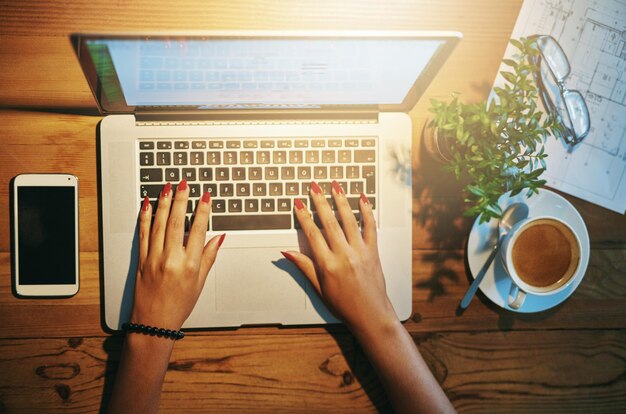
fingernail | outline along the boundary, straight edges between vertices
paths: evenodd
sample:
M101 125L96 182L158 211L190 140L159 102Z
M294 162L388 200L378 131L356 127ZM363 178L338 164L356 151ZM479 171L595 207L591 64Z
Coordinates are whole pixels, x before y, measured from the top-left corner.
M225 238L226 234L227 233L223 233L219 239L218 242L218 248L221 247L222 244Z
M209 203L211 198L209 192L204 192L201 199L203 203Z
M187 183L185 179L183 179L180 183L178 187L178 191L179 190L183 191L187 189Z
M146 210L147 212L150 205L149 202L149 198L146 196L143 201L142 206L142 211L146 212Z
M369 200L368 199L364 193L361 193L360 196L361 201L365 204L369 204Z
M342 188L338 183L336 180L333 180L331 184L333 189L334 189L337 194L344 194L344 192Z
M320 186L315 182L311 182L311 188L313 192L313 193L318 194L322 194L322 190Z
M288 252L282 251L281 252L281 253L284 257L290 261L294 261L294 256Z
M296 198L294 203L297 210L303 210L305 206L304 205L302 201L300 199Z
M162 198L163 197L168 197L171 191L171 183L169 182L167 182L164 187L161 193Z

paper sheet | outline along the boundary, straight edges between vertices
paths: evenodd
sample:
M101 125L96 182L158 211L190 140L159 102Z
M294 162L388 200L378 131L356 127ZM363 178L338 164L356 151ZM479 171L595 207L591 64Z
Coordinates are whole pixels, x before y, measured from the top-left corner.
M620 213L626 212L626 0L525 0L511 37L516 39L536 34L549 34L559 42L569 59L572 71L565 83L566 88L580 91L586 101L590 112L591 128L589 135L572 150L563 143L551 137L546 141L547 169L543 176L549 186ZM511 56L516 49L509 44L505 55ZM495 84L503 82L499 74Z

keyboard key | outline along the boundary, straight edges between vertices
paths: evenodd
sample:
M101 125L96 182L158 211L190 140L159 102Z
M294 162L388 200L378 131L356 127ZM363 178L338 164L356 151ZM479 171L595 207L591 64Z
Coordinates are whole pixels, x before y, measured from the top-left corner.
M199 179L202 181L211 181L213 178L213 169L211 168L200 168L199 171Z
M357 166L346 166L346 178L349 179L354 179L359 178L359 167Z
M157 165L171 165L171 154L168 152L158 152L157 155Z
M223 141L210 141L209 144L209 148L214 149L219 149L223 148Z
M311 167L298 167L298 178L301 179L306 180L310 180L311 178Z
M254 159L254 156L252 151L244 151L240 152L240 163L243 164L252 164Z
M286 151L276 151L274 152L273 153L273 163L276 164L285 164L286 162Z
M294 164L299 164L303 162L303 152L301 151L289 151L289 163Z
M287 211L291 211L292 207L291 206L291 200L289 199L278 199L277 202L277 210L282 212Z
M375 151L373 150L355 150L354 159L356 163L370 162L374 162L375 160Z
M354 182L350 182L350 194L359 194L364 192L364 183L361 181L352 181Z
M269 164L270 160L270 152L268 151L258 151L256 154L256 163L259 164Z
M262 199L261 202L261 211L264 212L271 212L275 211L275 203L274 199Z
M194 149L205 149L206 147L206 142L204 141L192 141L192 143L191 147Z
M229 213L233 213L242 212L242 201L238 199L232 199L228 200L228 211ZM214 222L214 230L215 228L215 220Z
M237 196L241 197L245 197L250 196L250 184L246 183L241 183L236 185Z
M216 168L216 180L219 181L225 181L229 180L229 169L227 168Z
M306 151L305 155L306 161L307 164L311 164L318 163L319 161L319 151Z
M189 189L189 197L196 198L200 197L201 193L200 192L200 185L198 184L190 184L188 185Z
M246 148L257 148L258 146L258 142L253 140L247 140L243 142L243 147Z
M286 190L286 194L289 195L297 195L299 194L299 190L298 185L297 183L290 182L292 183L285 183Z
M157 144L157 149L172 149L172 143L169 141L158 141Z
M317 184L322 188L324 194L329 194L333 193L331 191L332 186L330 182L321 182ZM331 201L333 201L332 198Z
M281 183L270 183L269 186L269 195L276 196L282 196L283 192L283 184Z
M331 166L330 169L330 178L333 179L342 179L343 177L343 167L341 166Z
M174 165L186 165L187 163L187 153L185 152L175 152L174 155Z
M226 142L226 148L240 148L241 146L241 141L236 140L230 140Z
M306 196L310 195L310 187L311 183L310 182L306 182L301 184L301 195Z
M324 166L315 166L314 168L313 166L314 179L318 180L321 179L326 179L327 177L328 167Z
M179 173L179 169L177 168L166 168L165 171L165 180L167 181L174 182L178 182L180 179Z
M212 152L207 152L207 164L210 165L217 165L221 164L221 155L219 152L215 152L211 151Z
M361 142L362 146L365 147L374 147L375 145L375 140L373 139L363 139Z
M220 192L219 196L222 197L231 197L234 195L234 191L233 184L221 184L220 187Z
M154 149L154 142L140 141L139 144L139 148L142 150L147 150Z
M284 180L291 180L295 178L295 168L293 167L281 167L281 179Z
M188 199L186 212L189 213L193 213L193 203L190 199L189 201Z
M308 148L308 140L296 140L295 143L295 147L298 148Z
M351 161L351 151L347 150L340 150L338 153L338 161L341 163L350 163Z
M274 148L274 147L275 144L273 140L262 140L261 143L261 148Z
M292 146L292 141L290 140L279 140L278 143L278 148L291 148Z
M265 183L254 183L252 187L253 195L256 196L265 196L267 191L267 187Z
M311 147L321 148L326 146L325 140L313 140L311 144Z
M237 164L237 152L233 151L228 151L224 152L224 164L226 165L230 165Z
M149 166L154 165L154 153L150 152L141 152L140 155L140 165L145 166Z
M329 147L342 147L342 140L338 139L330 139L328 143Z
M335 161L335 151L329 150L325 150L323 151L322 152L322 163L334 163Z
M232 170L232 179L235 180L241 181L246 179L246 175L245 173L246 169L243 167L234 167Z
M145 168L140 170L140 182L159 182L163 181L163 170L159 168Z
M204 153L202 152L192 152L190 155L190 161L191 165L203 165L204 163Z
M292 221L292 214L274 214L270 215L256 214L254 215L234 215L212 216L212 230L217 231L242 230L260 230L283 229L290 229Z
M163 185L158 184L160 185L141 185L140 188L140 195L142 199L146 197L151 198L158 198L160 195L161 190L163 189Z
M189 142L185 141L175 141L174 146L175 149L188 149L189 147Z
M268 180L276 180L279 178L278 171L278 167L265 167L265 179Z
M359 142L358 141L357 139L346 139L345 142L345 146L348 147L357 147Z
M212 212L215 213L225 213L226 211L226 204L225 200L217 199L213 199L212 202ZM211 217L214 221L215 217L215 216Z
M248 199L244 202L245 208L245 212L258 212L259 208L259 204L258 206L259 200L257 199Z
M250 180L261 180L262 178L262 169L259 167L249 167L248 172L248 176Z
M365 193L369 195L370 194L375 194L375 166L362 166L362 176L366 181L365 186L366 190Z
M213 197L217 196L217 184L204 184L203 187L203 192L207 192Z
M185 180L190 181L196 181L196 169L194 168L183 168L182 171L182 176Z

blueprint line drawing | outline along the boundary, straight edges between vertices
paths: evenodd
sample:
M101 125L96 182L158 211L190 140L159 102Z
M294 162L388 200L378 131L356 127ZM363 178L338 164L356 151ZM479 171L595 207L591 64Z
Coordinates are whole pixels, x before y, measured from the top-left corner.
M626 212L626 0L525 0L511 37L516 38L539 34L549 34L558 41L570 61L571 74L565 81L565 88L579 91L584 97L590 112L591 128L589 135L573 149L551 137L546 142L547 170L544 175L548 181L547 185L621 213ZM509 55L515 52L510 46L505 54Z

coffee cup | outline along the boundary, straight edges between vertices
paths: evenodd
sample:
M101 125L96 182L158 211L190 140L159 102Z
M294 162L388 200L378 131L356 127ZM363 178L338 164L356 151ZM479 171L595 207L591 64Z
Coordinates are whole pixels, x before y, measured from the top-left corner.
M511 309L520 309L528 293L543 296L556 294L570 286L581 265L581 242L575 231L565 222L557 217L549 216L529 217L517 223L506 235L501 250L504 267L513 282L509 294L507 302Z

